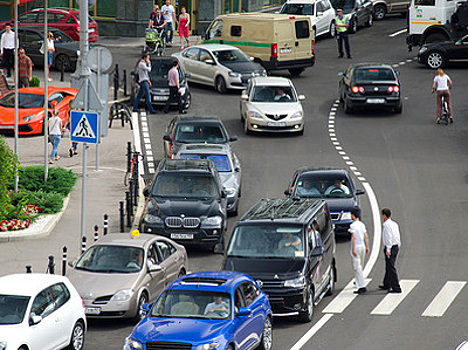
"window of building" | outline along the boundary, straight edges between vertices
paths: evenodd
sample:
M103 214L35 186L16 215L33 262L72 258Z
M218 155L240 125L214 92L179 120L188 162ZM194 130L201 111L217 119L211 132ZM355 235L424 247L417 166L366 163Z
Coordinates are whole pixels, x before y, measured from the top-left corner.
M231 36L235 36L240 37L242 32L242 27L240 26L231 26Z

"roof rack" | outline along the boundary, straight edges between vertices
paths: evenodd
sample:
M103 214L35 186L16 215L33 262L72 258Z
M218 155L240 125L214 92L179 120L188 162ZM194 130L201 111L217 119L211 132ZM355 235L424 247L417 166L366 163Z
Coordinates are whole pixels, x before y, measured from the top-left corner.
M186 284L208 284L212 285L219 286L223 285L228 280L220 278L200 277L186 277L179 283Z

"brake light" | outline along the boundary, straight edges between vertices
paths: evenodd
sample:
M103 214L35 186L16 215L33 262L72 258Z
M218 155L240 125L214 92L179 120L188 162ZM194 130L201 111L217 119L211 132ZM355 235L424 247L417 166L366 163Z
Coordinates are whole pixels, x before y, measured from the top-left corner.
M289 19L295 19L295 16L289 16Z
M370 69L367 71L372 72L379 72L379 70L377 69Z
M399 86L392 86L388 87L387 91L390 93L393 92L399 92L400 90Z
M271 56L273 57L277 57L277 44L275 43L273 44L271 44Z
M366 90L362 87L357 86L353 86L351 90L352 90L353 93L364 93L365 91Z
M314 54L314 47L315 43L314 40L311 40L311 53Z

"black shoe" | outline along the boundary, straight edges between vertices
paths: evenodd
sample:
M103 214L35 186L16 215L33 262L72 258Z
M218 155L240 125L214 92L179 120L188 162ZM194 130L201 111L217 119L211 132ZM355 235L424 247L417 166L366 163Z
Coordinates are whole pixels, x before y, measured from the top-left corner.
M390 289L389 288L388 293L393 293L398 294L402 293L402 290L400 289L398 290Z
M343 58L344 56L343 55L339 55L338 58Z
M349 59L353 59L352 58L350 55L346 57Z
M166 110L162 111L166 114L169 112Z
M158 113L155 111L150 111L149 115L150 114L154 115Z
M451 117L449 118L450 122L451 123L455 122L454 121L453 117Z
M391 287L387 287L383 285L379 285L378 288L382 290L389 290L390 288Z
M363 288L359 288L359 289L353 292L356 294L363 294L367 292L367 290L364 286Z
M181 111L180 110L179 114L187 114L187 111L185 110Z
M69 156L69 157L73 157L74 153L73 149L71 147L68 152Z

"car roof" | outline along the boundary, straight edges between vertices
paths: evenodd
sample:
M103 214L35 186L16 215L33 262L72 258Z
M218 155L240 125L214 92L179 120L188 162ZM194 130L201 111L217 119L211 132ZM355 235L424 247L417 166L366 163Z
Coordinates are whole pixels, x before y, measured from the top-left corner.
M283 77L272 77L268 76L266 77L257 77L251 78L253 83L256 85L264 85L273 86L271 85L278 86L286 86L284 85L292 86L293 84L291 80L287 78Z
M204 48L210 50L231 50L236 49L234 50L238 50L240 49L234 46L222 44L199 44L201 45L196 45L189 47L192 48Z
M14 274L0 277L0 294L8 294L17 295L34 296L47 287L53 284L62 282L67 284L68 280L66 277L58 275L34 273L28 274Z
M189 274L175 281L168 289L173 290L177 290L206 291L224 293L230 292L237 284L243 281L252 281L251 277L243 273L231 271L203 271Z
M200 121L214 123L222 123L219 117L215 116L210 116L190 115L181 115L176 117L176 120L181 123L188 122L198 122Z
M176 171L174 172L184 171L211 172L214 166L210 160L202 159L174 159L166 158L163 162L161 169L161 171L167 172L170 171Z
M92 244L95 245L117 245L137 247L144 247L156 238L161 238L163 237L151 234L145 234L141 233L137 236L133 237L132 238L130 233L111 233L101 237L98 241Z
M363 62L365 63L359 63L351 65L351 66L353 69L360 68L387 68L393 70L393 67L390 65L382 63L367 63Z
M199 144L182 144L178 152L179 153L183 152L190 153L202 153L223 154L227 154L231 153L231 148L229 144L211 144L201 143Z
M302 175L305 174L315 174L326 177L328 176L332 177L337 176L349 176L349 174L346 169L335 168L331 167L318 167L308 166L310 167L305 167L297 169L296 171Z
M47 11L61 12L67 14L75 14L79 13L79 11L75 9L64 8L56 7L50 7L52 8L48 8ZM43 12L44 10L44 8L37 8L30 11L31 12Z
M285 4L313 4L317 2L319 0L286 0Z

